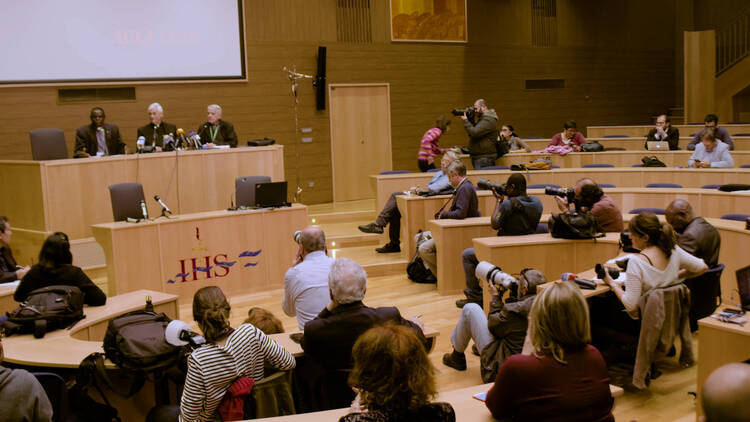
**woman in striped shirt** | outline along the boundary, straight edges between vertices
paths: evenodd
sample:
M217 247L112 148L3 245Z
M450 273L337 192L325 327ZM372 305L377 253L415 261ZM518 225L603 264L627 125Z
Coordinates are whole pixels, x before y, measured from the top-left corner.
M439 148L439 140L442 134L448 131L451 123L449 118L442 116L437 119L435 127L428 130L424 135L421 141L421 145L418 154L418 164L421 171L424 172L435 168L434 159L436 155L445 153L448 149Z
M215 286L201 288L195 293L193 301L193 317L198 324L208 344L194 350L188 360L188 370L180 407L180 421L205 421L220 420L217 409L227 390L238 377L248 377L256 381L264 378L264 364L282 370L295 368L295 359L291 354L251 324L244 324L233 330L229 324L230 306L221 289Z

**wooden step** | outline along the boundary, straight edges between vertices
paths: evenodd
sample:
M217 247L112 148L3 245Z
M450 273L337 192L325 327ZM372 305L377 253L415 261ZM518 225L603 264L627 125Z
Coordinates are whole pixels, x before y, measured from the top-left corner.
M308 218L310 225L320 225L324 224L348 222L359 221L366 221L373 222L377 216L377 214L372 208L371 210L367 210L344 212L323 213L317 214L309 214Z
M330 250L332 257L344 257L349 258L359 263L365 270L369 277L384 276L401 274L405 274L406 267L411 257L403 250L399 253L392 253L382 254L375 252L375 248L371 246L359 246L355 247L351 247L335 249Z

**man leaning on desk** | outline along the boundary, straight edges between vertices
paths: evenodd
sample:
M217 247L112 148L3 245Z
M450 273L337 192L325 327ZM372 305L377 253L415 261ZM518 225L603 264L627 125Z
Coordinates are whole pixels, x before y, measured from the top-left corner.
M127 147L121 138L118 127L116 125L105 123L105 111L100 107L95 107L91 109L90 116L91 124L79 127L76 132L76 140L74 150L74 157L79 158L93 156L127 154L128 151Z

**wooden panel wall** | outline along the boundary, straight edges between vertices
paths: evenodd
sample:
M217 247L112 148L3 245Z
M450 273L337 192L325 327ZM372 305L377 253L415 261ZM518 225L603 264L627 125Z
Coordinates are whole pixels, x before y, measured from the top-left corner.
M241 140L268 136L285 145L286 178L293 181L295 151L293 101L283 66L295 65L301 73L315 74L317 45L328 46L328 83L388 82L391 87L391 112L393 168L416 170L416 155L420 138L438 116L472 103L477 98L485 98L499 113L502 121L513 122L521 135L552 136L566 119L575 119L580 127L608 123L631 124L650 122L650 116L662 112L674 103L674 26L661 18L673 12L675 0L656 2L641 0L606 2L595 0L557 0L559 47L531 48L531 2L527 0L468 0L468 44L416 43L391 43L388 0L371 0L372 44L343 43L336 40L336 0L245 0L246 36L249 83L218 83L137 85L135 102L104 103L108 121L119 125L127 143L134 146L136 127L147 123L146 106L157 100L165 106L165 120L187 129L194 128L205 120L205 105L216 102L224 107L224 118L234 123ZM63 128L71 151L76 127L88 123L89 109L96 104L56 105L56 87L0 88L0 141L6 159L29 159L28 130L40 127ZM312 128L313 143L301 144L303 203L326 202L332 200L329 122L328 111L315 111L314 90L308 80L300 82L300 126ZM534 78L565 78L566 89L525 91L524 80ZM440 142L445 146L466 144L466 136L458 118L453 120L453 128Z

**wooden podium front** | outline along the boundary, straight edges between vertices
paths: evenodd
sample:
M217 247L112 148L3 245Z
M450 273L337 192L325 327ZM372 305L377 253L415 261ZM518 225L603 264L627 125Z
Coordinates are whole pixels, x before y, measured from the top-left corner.
M95 237L104 250L107 264L108 297L140 289L149 289L178 295L182 304L191 302L193 295L201 286L218 285L227 296L282 288L284 274L291 265L298 247L293 240L294 231L303 229L307 223L307 207L294 203L291 207L265 210L215 211L183 215L170 219L161 219L140 223L119 222L94 225L92 229Z

